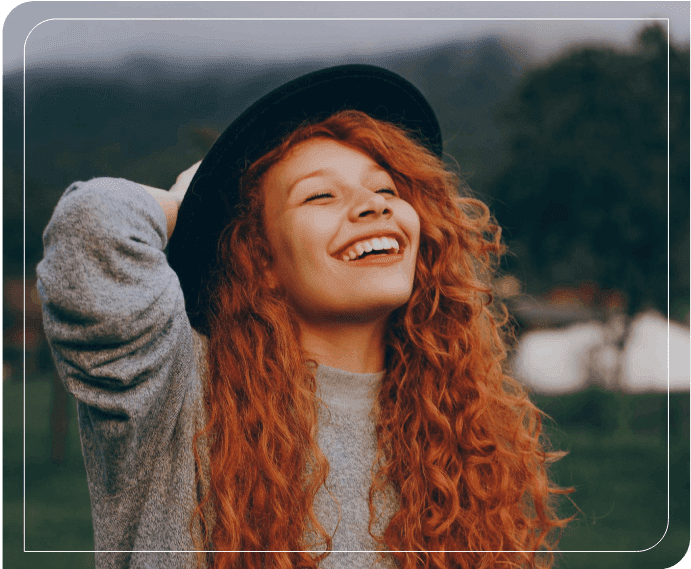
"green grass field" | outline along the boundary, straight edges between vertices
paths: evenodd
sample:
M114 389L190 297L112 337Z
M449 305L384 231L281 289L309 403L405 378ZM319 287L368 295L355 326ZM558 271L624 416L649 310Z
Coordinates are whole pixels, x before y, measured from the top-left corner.
M670 523L667 529L667 395L620 395L595 389L562 397L536 397L536 402L556 421L546 427L554 448L570 451L568 455L553 467L553 477L559 485L576 487L571 497L579 510L567 501L563 502L562 513L579 515L563 534L556 566L560 569L660 569L673 566L683 557L689 545L689 394L672 394L670 409ZM49 425L52 386L49 376L26 381L26 464L23 464L22 383L12 380L4 382L4 567L12 569L36 568L58 569L94 567L93 553L62 553L93 549L93 540L88 492L77 430L75 405L71 400L69 430L65 461L58 466L51 463ZM23 500L24 465L26 469L26 504ZM612 553L608 550L646 550L642 552ZM27 551L62 551L57 553L23 553Z

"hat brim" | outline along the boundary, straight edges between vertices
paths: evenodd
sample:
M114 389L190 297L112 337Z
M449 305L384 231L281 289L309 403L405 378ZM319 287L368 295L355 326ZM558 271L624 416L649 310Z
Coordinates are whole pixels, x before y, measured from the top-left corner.
M186 309L194 328L204 331L206 322L199 304L199 295L202 284L216 263L218 236L232 219L238 204L238 181L249 166L280 143L282 139L307 121L316 122L342 110L359 110L374 118L400 125L416 136L421 144L441 158L442 152L441 130L433 110L418 89L405 79L390 71L370 65L342 65L307 74L285 84L259 99L230 124L205 156L192 181L179 210L175 229L169 244L168 263L177 273L184 294Z

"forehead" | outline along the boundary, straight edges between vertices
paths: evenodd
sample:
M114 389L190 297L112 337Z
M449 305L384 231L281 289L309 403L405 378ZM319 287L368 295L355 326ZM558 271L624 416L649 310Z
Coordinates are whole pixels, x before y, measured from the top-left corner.
M292 174L299 175L306 169L331 167L332 168L360 166L381 169L374 160L365 153L361 151L334 140L323 138L315 138L298 143L276 164L269 170L287 176Z
M287 198L293 186L305 178L313 177L317 178L322 177L356 178L369 175L386 174L386 170L380 166L370 157L361 151L334 140L322 138L314 138L299 143L290 149L287 154L267 171L262 180L262 190L264 194L265 201L272 201L276 199Z

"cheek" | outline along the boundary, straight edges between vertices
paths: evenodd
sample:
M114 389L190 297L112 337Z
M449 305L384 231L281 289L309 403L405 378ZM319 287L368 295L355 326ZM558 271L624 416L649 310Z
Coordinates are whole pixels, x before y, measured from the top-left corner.
M274 249L276 253L276 264L283 273L291 272L292 280L299 280L299 275L311 275L323 262L328 250L329 237L332 228L327 216L314 214L291 217L284 220L274 238Z
M293 250L290 238L290 228L286 226L285 220L275 215L270 224L265 224L267 239L271 253L272 261L270 267L273 274L277 282L282 286L290 286L290 282L293 280L292 269L294 265Z
M307 239L318 238L323 238L334 231L336 224L333 214L325 208L314 208L300 215L296 215L291 221L294 234L302 236Z
M420 219L413 206L405 202L402 206L399 212L399 222L404 230L408 235L411 241L411 244L417 249L419 245L420 231Z
M325 208L313 208L291 218L286 227L286 238L292 250L293 255L304 260L322 261L329 250L330 243L337 231L338 225L337 220L334 215Z

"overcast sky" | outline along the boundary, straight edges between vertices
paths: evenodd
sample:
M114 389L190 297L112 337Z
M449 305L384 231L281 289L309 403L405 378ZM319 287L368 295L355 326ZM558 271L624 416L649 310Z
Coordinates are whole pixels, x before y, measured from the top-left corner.
M355 3L325 2L186 3L35 2L19 6L6 20L4 28L4 58L6 71L21 68L25 44L27 66L38 64L109 67L116 66L121 58L136 53L154 54L188 62L211 62L232 56L272 61L292 60L307 56L330 61L344 54L361 55L417 48L450 39L471 39L490 34L517 40L541 60L575 44L594 43L631 47L637 32L653 17L669 17L672 41L688 46L689 30L689 2L510 2L359 2ZM270 18L198 20L125 19L126 18ZM166 10L151 10L151 4L165 5ZM372 19L394 17L407 19ZM482 18L515 18L502 20Z

